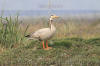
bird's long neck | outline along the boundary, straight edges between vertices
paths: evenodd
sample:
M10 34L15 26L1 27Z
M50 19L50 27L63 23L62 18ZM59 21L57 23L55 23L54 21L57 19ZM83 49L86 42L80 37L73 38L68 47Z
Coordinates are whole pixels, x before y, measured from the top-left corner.
M54 25L52 23L53 20L50 20L50 24L49 22L50 26L51 31L52 30L55 30L56 29Z

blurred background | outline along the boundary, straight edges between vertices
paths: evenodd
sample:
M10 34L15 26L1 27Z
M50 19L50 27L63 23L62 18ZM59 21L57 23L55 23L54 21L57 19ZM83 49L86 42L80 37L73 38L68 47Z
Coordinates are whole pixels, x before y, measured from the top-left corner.
M24 0L0 0L0 15L4 14L3 15L5 16L17 15L15 14L19 13L20 16L44 16L44 15L48 16L48 11L52 13L53 13L64 16L72 15L76 15L78 14L82 15L85 14L83 15L90 14L96 14L100 12L100 7L99 9L100 3L99 5L100 1L98 0L80 0L82 1L78 0L28 0L30 1Z

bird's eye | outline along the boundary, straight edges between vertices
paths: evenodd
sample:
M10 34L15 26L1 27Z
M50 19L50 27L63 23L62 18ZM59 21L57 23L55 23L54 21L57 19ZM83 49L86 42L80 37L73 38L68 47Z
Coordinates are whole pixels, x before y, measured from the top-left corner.
M53 16L55 15L51 15L51 17Z

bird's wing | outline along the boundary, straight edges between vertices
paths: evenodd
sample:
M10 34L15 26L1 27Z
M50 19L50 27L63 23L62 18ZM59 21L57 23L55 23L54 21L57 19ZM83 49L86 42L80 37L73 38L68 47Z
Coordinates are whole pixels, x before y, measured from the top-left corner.
M31 37L36 37L37 38L42 36L43 35L47 35L45 34L50 33L50 28L42 28L44 29L40 29L36 31L31 34L33 36Z

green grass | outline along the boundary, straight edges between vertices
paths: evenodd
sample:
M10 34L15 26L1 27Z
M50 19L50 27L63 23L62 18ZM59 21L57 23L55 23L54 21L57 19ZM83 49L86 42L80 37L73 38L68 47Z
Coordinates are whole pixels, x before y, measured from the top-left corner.
M51 66L49 65L60 66L58 65L63 66L67 66L65 65L69 66L71 65L78 66L82 65L83 66L99 66L100 64L100 55L99 50L100 52L100 47L96 45L92 44L90 44L91 42L88 44L87 45L86 41L90 41L91 40L86 40L82 39L85 41L80 41L80 39L76 38L72 38L74 39L62 39L61 42L58 40L53 40L54 45L50 44L52 45L49 45L53 47L53 49L48 51L38 48L39 46L40 48L39 42L35 42L35 44L32 40L28 45L17 48L9 49L3 52L0 56L0 63L4 64L19 65L23 66L34 65L39 66L37 65L42 66Z
M13 48L16 44L16 46L22 43L23 43L23 37L24 37L21 31L21 29L19 25L18 18L17 16L13 21L11 17L9 18L5 17L7 18L2 18L1 16L0 29L1 27L0 32L0 45L6 48ZM4 19L6 22L6 24L4 24Z
M67 37L61 38L54 38L51 40L49 40L49 46L53 47L52 49L47 51L42 49L42 45L41 47L40 44L42 42L31 40L27 40L24 36L26 33L29 26L26 27L26 29L22 30L18 21L18 17L17 16L14 20L10 17L11 18L2 18L1 16L0 29L0 66L100 66L100 38L96 38L86 39L76 37L74 38L65 38ZM2 22L4 19L7 23L5 28L4 24ZM68 30L64 31L67 32L67 31ZM1 50L2 49L4 50Z

